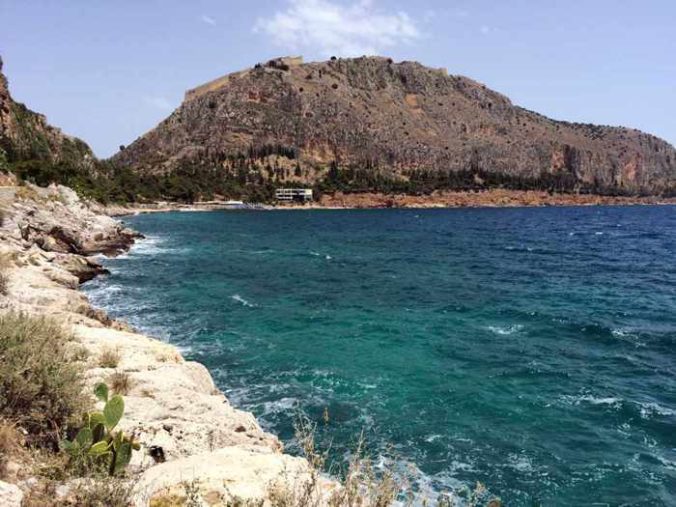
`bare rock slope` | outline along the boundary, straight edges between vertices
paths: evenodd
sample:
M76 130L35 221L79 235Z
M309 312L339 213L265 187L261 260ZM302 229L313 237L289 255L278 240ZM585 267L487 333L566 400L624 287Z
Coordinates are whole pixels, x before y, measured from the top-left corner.
M665 141L634 129L570 123L551 119L512 104L508 98L467 77L448 75L444 69L432 69L415 62L395 63L379 56L303 64L299 58L281 58L219 79L187 92L184 102L169 117L114 157L115 161L143 173L165 173L180 167L234 167L237 160L250 159L263 180L317 182L326 177L330 167L359 167L400 181L420 177L420 171L444 174L466 172L495 182L531 180L544 182L563 181L562 188L598 192L662 194L676 190L676 149Z

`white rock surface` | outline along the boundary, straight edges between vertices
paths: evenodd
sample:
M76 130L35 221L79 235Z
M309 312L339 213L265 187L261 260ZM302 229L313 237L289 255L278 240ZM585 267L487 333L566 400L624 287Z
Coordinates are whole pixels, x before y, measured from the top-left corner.
M0 482L0 506L5 507L20 507L23 499L24 494L18 486L1 481Z
M322 477L312 475L306 460L277 453L268 448L257 446L228 446L215 451L184 458L152 467L143 474L136 485L134 499L135 505L144 506L154 497L165 495L185 496L186 486L198 489L202 498L209 498L209 505L232 505L232 501L237 498L258 501L267 501L271 490L276 489L294 491L298 495L313 478L318 482L312 493L315 498L327 498L335 486L333 482Z
M105 381L113 372L126 373L131 381L131 388L125 396L125 415L119 426L127 433L134 434L136 438L146 449L159 448L167 461L224 447L243 444L263 447L279 451L282 447L276 437L263 431L251 413L235 409L215 386L209 373L203 365L193 362L186 362L174 347L142 335L105 328L93 328L77 324L74 329L81 342L90 352L94 363L105 350L114 349L120 356L119 365L114 369L94 367L87 372L90 386L100 381ZM136 453L133 465L145 469L155 463L152 457Z

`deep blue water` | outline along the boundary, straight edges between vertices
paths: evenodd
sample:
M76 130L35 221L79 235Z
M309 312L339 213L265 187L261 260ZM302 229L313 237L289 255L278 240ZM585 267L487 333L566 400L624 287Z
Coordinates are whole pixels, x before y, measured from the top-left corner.
M105 262L113 274L86 284L90 298L113 315L181 347L189 358L205 363L235 406L253 411L267 427L293 446L292 421L298 408L318 421L322 442L332 442L335 457L349 451L363 428L375 458L413 476L415 488L424 491L454 489L480 481L509 505L676 505L676 206L513 209L391 210L171 213L129 217L126 222L149 237L126 255ZM325 407L330 423L321 423Z

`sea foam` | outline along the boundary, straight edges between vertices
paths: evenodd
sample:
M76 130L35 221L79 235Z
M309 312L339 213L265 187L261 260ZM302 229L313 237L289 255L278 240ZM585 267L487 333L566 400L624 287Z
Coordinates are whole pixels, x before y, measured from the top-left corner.
M257 305L248 301L238 294L231 295L231 299L243 305L243 306L252 308L257 306Z
M517 324L506 326L487 326L487 329L495 334L500 335L511 335L517 333L523 329L523 325Z

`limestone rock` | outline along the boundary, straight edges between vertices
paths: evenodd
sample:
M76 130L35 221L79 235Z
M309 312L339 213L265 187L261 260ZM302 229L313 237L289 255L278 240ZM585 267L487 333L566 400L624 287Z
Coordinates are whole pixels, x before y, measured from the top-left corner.
M144 452L135 454L133 465L138 468L152 466L156 460L152 453L160 453L166 461L227 446L247 444L281 451L281 445L277 438L263 431L251 413L238 410L232 407L222 393L217 390L210 375L204 366L198 363L184 361L180 354L174 347L138 334L119 331L106 328L92 328L84 326L75 326L75 331L81 342L92 354L94 362L104 350L113 349L121 356L115 371L128 375L131 385L129 392L125 394L125 415L119 427L132 435L141 443ZM105 381L114 372L110 369L98 368L95 363L88 373L89 383L92 388L96 382Z
M20 507L23 499L23 493L19 487L15 485L0 481L0 505L4 507Z
M269 449L257 447L233 446L161 464L147 470L140 478L135 488L134 505L138 507L146 507L151 499L166 496L185 497L187 488L192 488L196 496L212 506L220 506L233 505L235 500L246 501L264 501L268 506L270 493L278 488L289 489L298 493L310 481L316 480L317 484L312 494L315 499L327 498L332 490L336 487L336 483L311 473L308 463L303 459L275 453Z

